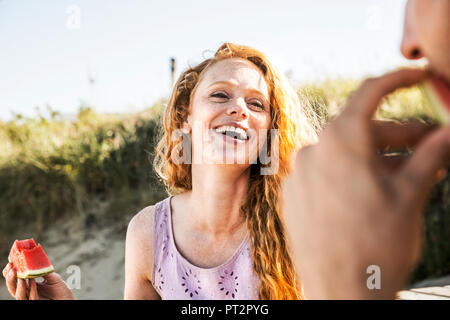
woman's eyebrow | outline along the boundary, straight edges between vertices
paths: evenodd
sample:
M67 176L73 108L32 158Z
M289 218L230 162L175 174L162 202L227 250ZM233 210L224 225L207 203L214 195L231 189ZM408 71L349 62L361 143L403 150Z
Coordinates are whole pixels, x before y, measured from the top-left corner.
M218 81L214 82L208 86L208 88L218 85L226 85L235 87L238 85L234 82L230 81Z
M233 81L218 81L209 85L208 88L219 85L226 85L234 87L235 87L239 86ZM259 90L255 88L246 88L245 90L259 95L265 98L266 99L265 95Z

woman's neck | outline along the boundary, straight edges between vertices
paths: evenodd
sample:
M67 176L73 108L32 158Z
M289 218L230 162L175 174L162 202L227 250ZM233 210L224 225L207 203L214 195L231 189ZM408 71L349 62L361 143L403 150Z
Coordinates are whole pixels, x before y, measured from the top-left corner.
M246 195L248 188L250 168L244 171L230 170L228 168L220 166L192 165L192 190L190 193L188 202L189 214L193 223L193 227L197 230L211 234L212 237L219 238L226 237L241 229L244 225L245 219L240 212L240 207Z

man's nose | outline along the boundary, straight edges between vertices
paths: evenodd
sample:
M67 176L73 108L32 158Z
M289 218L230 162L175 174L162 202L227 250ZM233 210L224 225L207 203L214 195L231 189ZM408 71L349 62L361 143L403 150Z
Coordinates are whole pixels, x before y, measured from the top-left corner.
M413 35L409 34L405 31L404 31L401 44L401 52L404 57L411 60L415 60L420 59L424 57L423 51L420 46L420 45Z
M249 116L249 111L246 104L245 99L239 98L238 99L231 101L231 103L227 110L227 114L231 116L237 116L238 118L247 119Z
M417 33L415 19L414 15L414 11L412 8L413 4L409 1L408 1L405 8L405 13L403 33L402 37L401 46L400 50L403 56L408 59L414 60L423 58L424 56L423 50L420 45L419 38Z

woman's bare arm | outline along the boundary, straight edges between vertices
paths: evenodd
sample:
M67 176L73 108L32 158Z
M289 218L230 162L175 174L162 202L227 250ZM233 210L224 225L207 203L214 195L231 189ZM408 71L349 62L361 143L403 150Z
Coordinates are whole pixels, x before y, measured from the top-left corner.
M150 206L145 208L133 217L128 226L126 239L125 262L125 280L124 299L143 300L156 300L161 299L151 282L153 262L153 217L154 207Z

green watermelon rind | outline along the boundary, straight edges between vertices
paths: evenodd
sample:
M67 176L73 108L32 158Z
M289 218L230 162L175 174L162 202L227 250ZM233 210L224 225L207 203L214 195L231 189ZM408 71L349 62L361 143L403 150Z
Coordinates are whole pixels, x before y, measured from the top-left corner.
M450 114L442 104L442 103L437 96L433 89L431 84L427 82L424 82L420 87L428 103L431 108L434 115L436 119L439 123L440 124L444 126L450 123Z
M49 274L54 272L55 271L53 266L51 265L48 267L44 268L35 270L31 270L25 273L20 273L22 272L17 271L16 276L17 274L17 278L24 279L29 279L41 277ZM8 258L8 260L11 264L13 262Z

